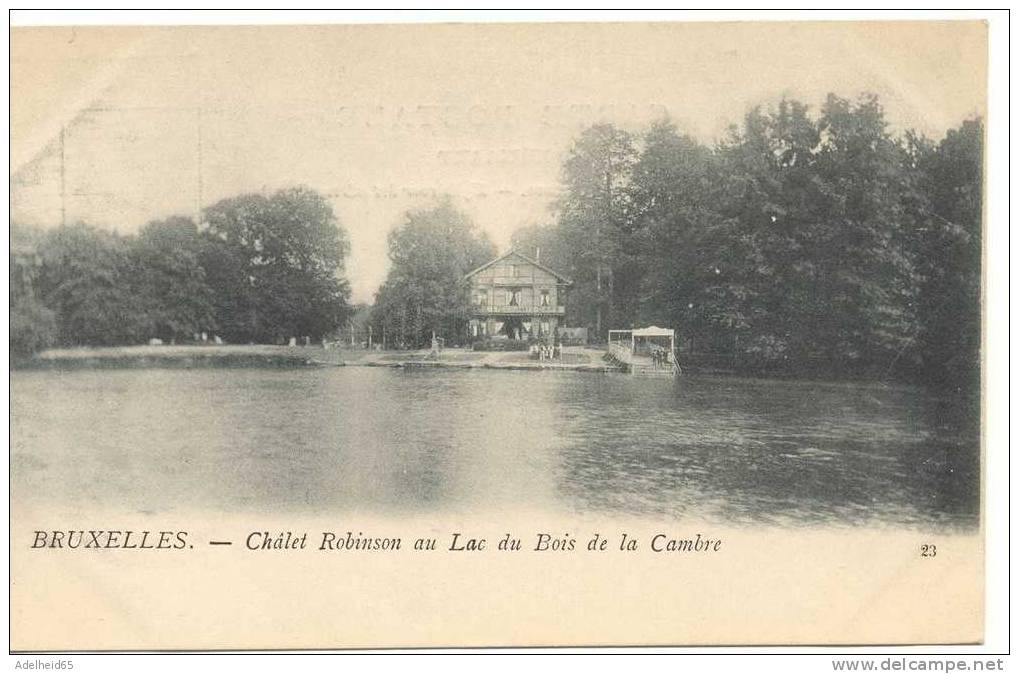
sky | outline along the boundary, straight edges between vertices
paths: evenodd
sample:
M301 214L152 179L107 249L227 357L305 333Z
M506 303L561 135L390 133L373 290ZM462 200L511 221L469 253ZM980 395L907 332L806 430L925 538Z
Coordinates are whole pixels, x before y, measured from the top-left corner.
M589 124L609 121L634 132L667 115L684 132L711 143L755 105L771 105L785 97L803 100L816 111L829 91L851 98L865 92L878 93L893 132L915 128L936 139L968 117L984 114L986 91L986 27L980 22L769 23L490 24L100 28L14 28L11 33L11 219L46 227L79 220L129 234L150 220L177 214L196 215L202 207L236 194L303 184L327 195L352 244L347 269L355 301L370 301L387 273L386 236L407 210L430 206L447 194L504 251L517 227L552 221L549 206L558 193L560 164L573 139Z

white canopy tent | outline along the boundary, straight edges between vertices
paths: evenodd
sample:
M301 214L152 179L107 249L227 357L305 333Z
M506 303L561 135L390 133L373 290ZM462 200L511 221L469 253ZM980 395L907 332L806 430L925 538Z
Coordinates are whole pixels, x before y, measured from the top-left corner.
M674 341L675 331L672 329L660 328L656 326L650 326L646 328L634 329L631 332L634 337L667 337Z
M611 347L614 343L619 348L629 342L629 351L631 355L643 355L640 351L649 352L655 349L663 349L668 355L669 362L675 363L675 330L656 326L648 326L650 327L627 330L610 330L608 339Z

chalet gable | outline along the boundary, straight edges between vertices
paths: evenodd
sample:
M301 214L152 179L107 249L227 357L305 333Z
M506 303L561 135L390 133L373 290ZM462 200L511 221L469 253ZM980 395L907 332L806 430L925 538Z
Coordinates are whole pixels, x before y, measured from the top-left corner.
M531 274L521 274L521 276L535 278L534 270L538 270L551 277L557 285L571 285L572 281L560 273L530 258L515 250L511 250L504 254L475 269L464 276L462 280L467 281L479 276L484 272L491 270L496 267L507 267L514 266L533 269Z

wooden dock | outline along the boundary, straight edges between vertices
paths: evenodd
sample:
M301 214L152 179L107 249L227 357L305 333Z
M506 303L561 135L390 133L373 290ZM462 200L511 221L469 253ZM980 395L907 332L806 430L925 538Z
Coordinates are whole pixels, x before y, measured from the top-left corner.
M636 375L651 376L674 376L679 374L680 370L677 364L671 363L658 365L649 357L633 354L627 345L620 343L610 343L607 357L626 372Z

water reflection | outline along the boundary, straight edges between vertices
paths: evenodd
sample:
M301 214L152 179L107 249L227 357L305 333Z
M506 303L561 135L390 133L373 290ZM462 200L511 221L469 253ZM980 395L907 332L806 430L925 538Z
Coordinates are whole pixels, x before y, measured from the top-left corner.
M979 508L979 414L908 387L692 377L671 380L595 374L353 368L304 370L139 370L12 373L12 497L15 501L104 506L158 513L192 506L229 511L401 511L546 509L551 512L618 513L750 523L877 522L913 525L975 526Z
M936 522L975 525L978 509L979 458L977 434L967 435L931 424L930 407L937 404L910 388L688 377L677 381L624 379L604 393L603 382L594 383L586 396L572 390L564 395L564 435L572 440L564 449L563 489L577 501L595 509L615 509L746 522L847 521L882 520L897 523ZM607 397L613 403L601 418L605 421L604 432L588 437L582 399Z

